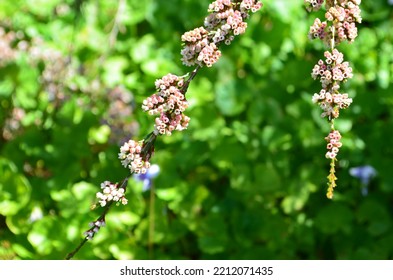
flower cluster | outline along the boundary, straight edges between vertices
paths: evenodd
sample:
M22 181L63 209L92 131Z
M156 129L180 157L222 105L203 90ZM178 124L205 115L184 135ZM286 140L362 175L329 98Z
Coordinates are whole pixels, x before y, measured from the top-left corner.
M145 174L150 165L149 160L154 150L154 141L158 135L171 135L174 130L182 131L188 127L190 118L183 113L189 107L185 95L189 84L196 74L199 68L203 66L211 67L220 58L221 53L218 47L222 42L230 44L234 37L245 32L247 25L245 21L249 16L250 12L255 12L262 7L262 3L256 0L218 0L211 3L208 9L209 15L205 18L204 25L184 33L180 38L184 43L184 47L181 51L182 61L186 66L198 65L186 81L181 77L171 74L167 74L160 79L156 80L155 85L157 92L144 100L142 105L142 109L152 115L159 115L155 118L154 131L144 140L137 142L131 139L120 148L119 158L124 166L129 168L132 173L141 174Z
M319 18L315 19L314 23L310 28L308 36L312 39L320 38L332 51L324 51L325 60L319 60L313 69L311 75L313 79L318 79L321 83L322 88L319 93L315 93L312 98L313 103L317 103L323 111L320 117L327 117L330 123L331 131L325 139L328 140L326 158L331 159L327 196L329 198L333 198L333 190L336 186L335 163L339 148L343 145L340 141L341 137L340 133L334 127L334 120L339 117L339 110L347 108L353 102L347 93L340 93L340 84L353 77L352 69L348 62L344 61L344 55L334 47L344 41L352 42L357 36L357 28L355 24L361 22L360 10L359 5L361 0L328 0L324 1L316 0L305 0L306 7L309 11L314 10L319 10L324 2L327 10L325 14L326 21L322 22Z
M310 27L309 38L313 39L318 38L322 39L327 45L330 45L333 39L336 45L346 40L350 42L354 41L358 34L357 28L355 23L361 23L362 19L360 13L361 11L359 7L361 0L344 0L336 1L337 5L334 4L335 1L330 1L326 0L326 5L327 11L325 15L326 20L331 22L332 27L327 27L329 26L326 21L322 22L318 19L315 20L313 25ZM318 10L322 5L323 1L309 0L305 0L308 10ZM331 31L333 26L334 33Z
M252 0L235 1L227 0L217 0L210 4L208 11L210 14L204 19L204 27L196 28L183 34L182 39L185 45L181 52L182 58L182 62L187 66L197 65L211 67L220 58L221 53L218 49L219 44L223 42L228 45L233 41L234 37L244 33L247 27L247 23L245 21L249 16L250 11L254 13L262 7L262 3L258 1Z
M46 45L43 39L39 37L35 37L29 42L23 41L25 50L29 53L29 60L32 65L36 66L43 62L44 66L40 79L40 82L44 87L49 99L55 106L59 106L65 102L69 97L67 93L69 89L74 89L75 86L71 83L72 78L74 77L77 71L74 67L72 67L70 58L62 53L62 52Z
M335 163L336 157L342 144L340 141L341 139L341 135L338 130L333 129L325 139L328 142L327 147L328 151L325 156L327 159L331 159L329 175L327 177L329 181L328 185L327 196L329 199L333 198L333 191L336 186L336 182L337 178L335 175Z
M23 128L21 123L26 114L25 110L23 108L15 107L14 107L10 113L7 119L5 119L2 130L2 137L6 140L8 141L14 139L18 134L22 132Z
M143 192L152 187L152 179L157 176L160 170L158 165L152 165L150 170L150 159L153 155L155 139L160 135L171 135L174 130L183 130L187 128L190 118L183 113L189 107L185 95L189 85L196 75L201 67L205 66L210 67L220 58L221 53L218 47L221 43L230 44L234 37L245 32L247 25L244 21L249 17L250 11L255 12L262 7L262 3L256 0L217 0L209 5L209 16L205 18L204 27L196 28L183 34L181 38L184 43L184 47L181 52L183 64L189 66L198 65L193 71L181 77L172 74L168 74L155 81L156 93L143 100L142 109L152 115L158 115L155 120L154 130L141 141L128 140L120 148L118 156L123 166L129 169L135 179L143 182ZM66 259L70 259L76 254L86 241L92 239L101 227L105 225L105 216L113 202L119 201L123 204L127 203L124 186L131 176L127 176L120 187L116 184L106 181L101 184L102 191L96 194L100 205L105 208L101 216L95 221L90 224L90 229L84 233L86 238L75 250L67 255ZM125 94L121 88L115 88L109 95L109 99L115 105L110 107L108 119L103 121L109 125L113 125L110 119L124 116L132 111L126 109L130 102L130 95ZM59 8L56 12L60 13L64 11ZM150 192L154 196L154 189ZM100 84L95 82L95 86Z
M124 197L125 189L123 188L119 188L118 184L117 183L115 184L108 181L104 181L101 185L102 192L98 192L95 196L99 199L99 203L101 207L104 207L108 202L113 201L117 202L120 201L123 205L127 204L128 200Z
M319 60L317 64L314 67L311 74L313 79L319 79L323 88L319 93L315 93L312 99L313 103L318 103L323 110L322 117L328 116L330 119L339 117L339 109L345 109L352 103L352 99L348 97L348 94L340 94L338 91L340 87L339 83L345 81L353 76L351 67L349 67L349 63L343 60L343 54L336 49L331 52L325 50L325 61Z
M191 66L196 63L195 56L199 63L197 64L205 63L206 66L210 67L218 60L222 53L216 48L218 47L214 44L209 44L208 36L208 32L203 26L187 32L182 35L181 40L186 43L186 47L181 50L182 60L183 64L187 66Z
M322 40L326 37L326 33L325 28L326 30L327 23L326 21L322 22L321 21L318 17L314 21L313 25L310 28L309 34L308 35L309 39L317 39L317 38Z
M85 238L89 240L93 239L94 235L98 232L100 228L105 226L105 220L103 219L99 219L94 222L91 222L89 225L89 226L92 227L83 234L87 237Z
M349 107L352 102L352 98L349 98L347 93L342 94L340 93L336 93L322 89L319 93L315 93L312 98L312 101L319 104L321 109L324 111L321 115L321 117L328 117L329 120L339 117L339 109L344 109Z
M111 131L109 142L114 143L122 143L129 139L137 133L139 128L138 123L134 120L133 116L134 102L133 93L121 86L116 86L108 91L106 98L109 105L109 108L104 116L100 122L109 126Z
M15 59L17 52L12 46L14 42L16 39L16 33L12 31L6 32L6 30L2 27L0 27L0 67L4 66L5 65L11 61Z
M338 130L334 130L329 133L329 135L324 139L328 142L327 147L328 151L325 156L329 159L332 159L336 157L339 151L339 149L342 145L341 141L340 143L341 137L341 135L339 131Z
M160 79L156 80L155 85L158 93L154 94L143 101L142 109L152 115L160 115L155 120L155 127L154 132L156 135L161 134L171 135L172 131L175 130L181 131L187 128L190 118L183 113L188 106L188 103L182 91L182 88L184 84L184 78L172 74L168 74Z
M317 64L313 67L312 74L313 79L320 79L323 88L325 89L334 84L338 85L339 84L334 82L345 82L348 78L352 78L353 76L351 67L349 67L349 63L343 60L343 54L338 51L337 49L333 49L332 53L326 50L324 54L325 58L325 63L323 60L319 60Z
M129 168L131 172L137 174L142 173L146 173L146 170L150 167L150 163L147 159L142 156L142 151L144 142L143 140L138 142L133 140L129 140L129 141L124 143L121 147L118 156L123 166Z

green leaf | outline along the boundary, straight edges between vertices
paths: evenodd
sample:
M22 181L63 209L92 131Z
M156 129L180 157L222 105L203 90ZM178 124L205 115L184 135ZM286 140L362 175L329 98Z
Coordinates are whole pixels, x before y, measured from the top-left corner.
M30 242L32 246L36 249L39 254L43 255L47 255L51 253L55 245L54 240L58 240L57 243L61 240L62 232L59 232L59 228L54 225L60 222L53 217L46 216L42 219L35 222L32 229L27 236L28 241Z
M277 191L281 189L280 177L278 173L274 167L272 165L268 164L256 164L253 170L254 170L255 186L257 188L263 192L270 192Z
M14 86L11 80L9 79L5 79L1 81L0 82L0 98L4 98L9 97L12 93L12 89L13 91Z
M216 94L216 99L215 99L217 107L218 107L222 114L230 116L236 115L243 111L245 107L245 103L242 102L239 96L241 94L246 94L239 90L236 86L236 81L232 79L230 80L223 80L216 84L215 90Z
M18 173L16 166L10 161L4 158L0 158L0 214L6 216L10 215L14 215L24 207L28 202L30 198L31 192L31 187L29 182L23 175Z
M106 84L113 87L124 82L124 73L125 69L129 66L128 61L125 57L115 56L117 57L111 57L106 60L104 66L104 71L103 76Z
M99 127L93 127L89 129L88 136L88 140L89 144L103 144L107 143L110 135L111 131L110 127L106 125L102 125Z
M392 222L388 212L386 208L377 201L370 199L366 199L360 206L357 214L357 218L362 222L366 222L368 232L373 236L378 236L387 232L392 226Z
M214 254L219 253L224 251L229 242L226 231L226 225L220 214L211 213L202 221L199 227L197 232L199 237L198 240L198 245L201 250L206 253L210 254Z
M339 203L333 203L335 204L326 205L322 208L320 210L317 215L315 219L315 226L320 229L323 233L328 234L332 234L342 232L349 234L351 230L351 224L354 217L353 213L347 205Z

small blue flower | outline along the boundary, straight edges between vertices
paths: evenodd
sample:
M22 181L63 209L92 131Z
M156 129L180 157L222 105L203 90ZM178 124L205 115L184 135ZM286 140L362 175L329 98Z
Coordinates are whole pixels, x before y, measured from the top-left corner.
M350 168L349 172L353 177L357 178L361 181L362 185L362 189L361 191L363 196L366 196L368 193L368 185L370 181L377 173L375 169L372 166L368 165L364 165L366 166L361 166Z
M368 165L364 165L366 166L361 166L350 168L349 173L354 177L360 179L361 183L364 185L368 185L370 180L377 174L375 169L372 166Z
M156 164L152 164L145 174L134 174L133 176L136 181L144 182L143 183L143 191L146 191L150 189L152 184L152 179L158 176L160 169L158 165Z

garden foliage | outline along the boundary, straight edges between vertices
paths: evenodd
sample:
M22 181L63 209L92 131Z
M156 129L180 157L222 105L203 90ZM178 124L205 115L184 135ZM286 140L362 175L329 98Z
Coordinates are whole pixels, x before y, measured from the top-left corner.
M330 172L325 156L329 125L311 99L322 87L310 77L312 69L325 50L323 42L309 40L307 34L316 16L324 17L323 11L308 14L302 1L264 1L264 7L249 18L247 30L229 46L222 43L220 60L211 67L203 67L189 86L187 94L189 123L186 130L157 138L151 164L159 165L159 172L149 185L137 178L129 177L125 196L129 203L111 208L106 217L106 226L75 255L76 259L393 259L393 133L392 104L393 48L391 31L393 27L393 6L387 0L361 1L362 24L358 25L358 36L353 43L342 42L339 48L351 65L354 77L341 86L353 99L351 106L342 112L334 125L343 137L335 168L338 186L331 201L326 198L326 175ZM61 0L15 1L0 1L0 259L62 259L80 243L89 224L101 214L99 206L91 210L97 201L96 194L105 180L121 183L129 174L118 158L119 148L125 141L142 139L154 129L154 118L142 111L143 100L156 92L155 81L170 72L180 76L194 69L182 64L181 35L203 23L210 0L156 1L115 0L83 1Z

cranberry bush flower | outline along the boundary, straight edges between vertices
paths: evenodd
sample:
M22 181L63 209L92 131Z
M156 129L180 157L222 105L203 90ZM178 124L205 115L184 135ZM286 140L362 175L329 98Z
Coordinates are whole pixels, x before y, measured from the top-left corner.
M316 18L308 33L310 39L321 39L329 49L324 52L324 60L320 59L313 69L311 75L314 80L319 80L322 88L318 93L313 93L312 102L318 104L323 111L321 117L326 117L330 124L330 134L324 139L328 142L327 147L326 158L331 160L328 178L328 183L327 198L333 198L333 191L336 186L335 165L339 149L342 145L340 132L334 128L334 120L338 118L340 110L348 108L351 104L353 100L349 97L348 93L340 93L341 84L353 77L352 69L347 61L344 60L344 55L335 47L345 40L352 44L358 33L356 23L361 23L361 18L359 5L361 0L305 0L306 7L308 11L317 11L325 4L326 11L325 16L325 21Z

